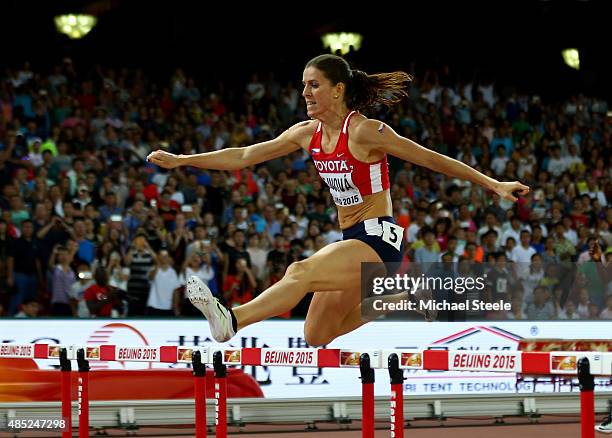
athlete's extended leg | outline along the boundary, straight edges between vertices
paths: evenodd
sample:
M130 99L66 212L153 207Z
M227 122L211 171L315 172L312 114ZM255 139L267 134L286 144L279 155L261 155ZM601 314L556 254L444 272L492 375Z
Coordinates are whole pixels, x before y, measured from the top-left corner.
M325 321L326 324L340 324L344 317L360 301L361 262L380 262L380 258L373 249L363 242L353 239L338 242L328 245L307 259L299 262L292 263L287 270L284 277L253 300L233 310L237 320L238 328L242 328L248 325L283 313L293 308L309 291L329 291L330 296L351 296L349 305L339 307L335 304L338 299L331 298L328 304L336 308L332 320ZM350 291L350 294L339 293L338 291ZM314 304L315 309L319 306L316 299ZM328 292L318 292L317 295L325 294ZM321 330L327 331L325 327L321 326Z
M187 282L187 295L191 301L208 319L213 338L218 342L225 342L235 335L236 331L251 324L283 313L293 308L309 291L335 291L337 292L318 292L322 294L339 295L337 291L343 291L340 295L349 298L334 302L317 304L318 298L309 312L311 322L323 307L329 306L331 315L321 319L315 331L310 329L311 323L305 326L306 341L315 345L321 345L320 340L336 336L346 315L359 303L360 294L361 262L380 262L380 258L372 248L363 242L353 239L329 244L308 259L290 264L284 277L253 300L243 305L230 310L223 305L211 292L209 288L196 276L192 276Z

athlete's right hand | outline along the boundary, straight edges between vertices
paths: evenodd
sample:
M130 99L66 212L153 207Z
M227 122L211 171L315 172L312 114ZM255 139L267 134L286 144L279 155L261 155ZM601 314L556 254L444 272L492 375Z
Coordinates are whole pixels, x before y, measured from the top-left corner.
M179 157L175 154L170 153L162 150L157 150L150 153L147 157L147 161L157 165L164 168L172 169L180 165L179 162Z

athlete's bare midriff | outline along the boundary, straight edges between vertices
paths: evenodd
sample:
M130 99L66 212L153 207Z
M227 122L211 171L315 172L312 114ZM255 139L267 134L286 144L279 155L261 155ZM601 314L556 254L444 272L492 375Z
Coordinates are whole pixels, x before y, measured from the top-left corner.
M356 224L369 219L386 216L392 216L392 207L389 190L384 191L370 195L364 196L363 202L357 205L345 207L341 206L337 206L338 212L338 220L341 229L346 229Z

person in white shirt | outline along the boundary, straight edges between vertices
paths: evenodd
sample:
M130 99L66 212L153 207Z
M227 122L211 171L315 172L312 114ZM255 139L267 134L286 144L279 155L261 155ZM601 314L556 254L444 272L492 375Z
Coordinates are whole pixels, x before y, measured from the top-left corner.
M583 160L578 154L576 144L570 143L568 147L568 155L565 159L567 168L574 172L580 168L583 164Z
M528 274L533 255L536 254L536 250L530 245L531 241L531 233L527 230L523 229L520 233L520 244L513 248L511 255L511 259L515 264L516 273L519 278L525 278Z
M497 154L491 162L491 168L496 176L502 175L504 173L507 163L509 159L506 155L506 151L505 146L499 145L497 148Z
M427 212L421 208L416 211L416 217L414 221L409 225L406 238L408 243L412 243L416 241L418 233L421 228L426 225L426 218Z
M559 313L558 318L564 320L574 320L581 319L580 315L578 314L576 310L576 306L574 302L570 300L568 300L565 304L565 306L563 310Z
M173 299L176 289L180 287L180 283L175 269L171 266L172 260L166 250L161 250L155 267L149 274L149 278L151 282L147 304L147 309L146 314L149 316L170 316L174 315L173 306Z
M564 216L563 219L563 224L565 228L565 232L563 233L566 239L571 242L572 245L576 246L578 243L578 236L576 232L572 227L572 219L568 216Z
M612 295L608 295L606 299L606 306L599 316L600 319L612 320Z
M497 233L496 246L499 247L502 243L501 238L502 234L501 229L498 224L497 218L493 212L487 212L485 215L485 222L483 226L479 228L477 234L479 240L482 240L483 236L491 230L493 230Z
M559 145L554 145L552 149L552 156L549 158L547 171L556 178L557 178L568 168L568 164L566 158L561 156L561 149Z
M500 239L502 244L506 244L508 238L511 237L516 241L514 242L520 242L520 233L522 224L519 217L515 215L511 218L509 228L507 222L505 225Z
M589 315L589 305L591 304L588 289L583 287L579 289L578 303L576 311L581 319L588 319Z
M266 244L262 242L257 234L254 234L249 237L247 251L249 254L251 261L251 268L256 278L262 282L267 274L267 261L268 251L261 246Z

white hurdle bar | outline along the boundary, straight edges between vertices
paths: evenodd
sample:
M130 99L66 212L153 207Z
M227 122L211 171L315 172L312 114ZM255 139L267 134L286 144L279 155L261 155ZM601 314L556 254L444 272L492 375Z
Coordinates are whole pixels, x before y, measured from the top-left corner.
M69 376L71 360L78 360L80 376L86 377L89 361L168 363L192 363L194 372L196 415L196 438L206 438L204 381L206 365L213 365L215 370L216 424L216 436L222 438L227 437L226 396L226 366L275 366L329 368L361 368L363 405L362 419L362 437L374 438L374 369L388 369L391 378L392 396L390 404L391 437L403 437L403 369L513 373L531 375L563 375L580 377L581 390L582 438L593 438L594 428L593 376L612 376L612 352L587 352L485 351L430 349L365 349L361 350L298 348L235 348L219 346L201 347L166 346L76 345L41 344L0 344L0 358L57 359L62 365L63 375ZM62 379L62 403L64 416L70 415L70 379ZM79 437L88 436L89 428L87 415L79 418ZM81 402L86 412L88 403L88 387L83 387ZM71 431L66 430L62 435L69 438Z

